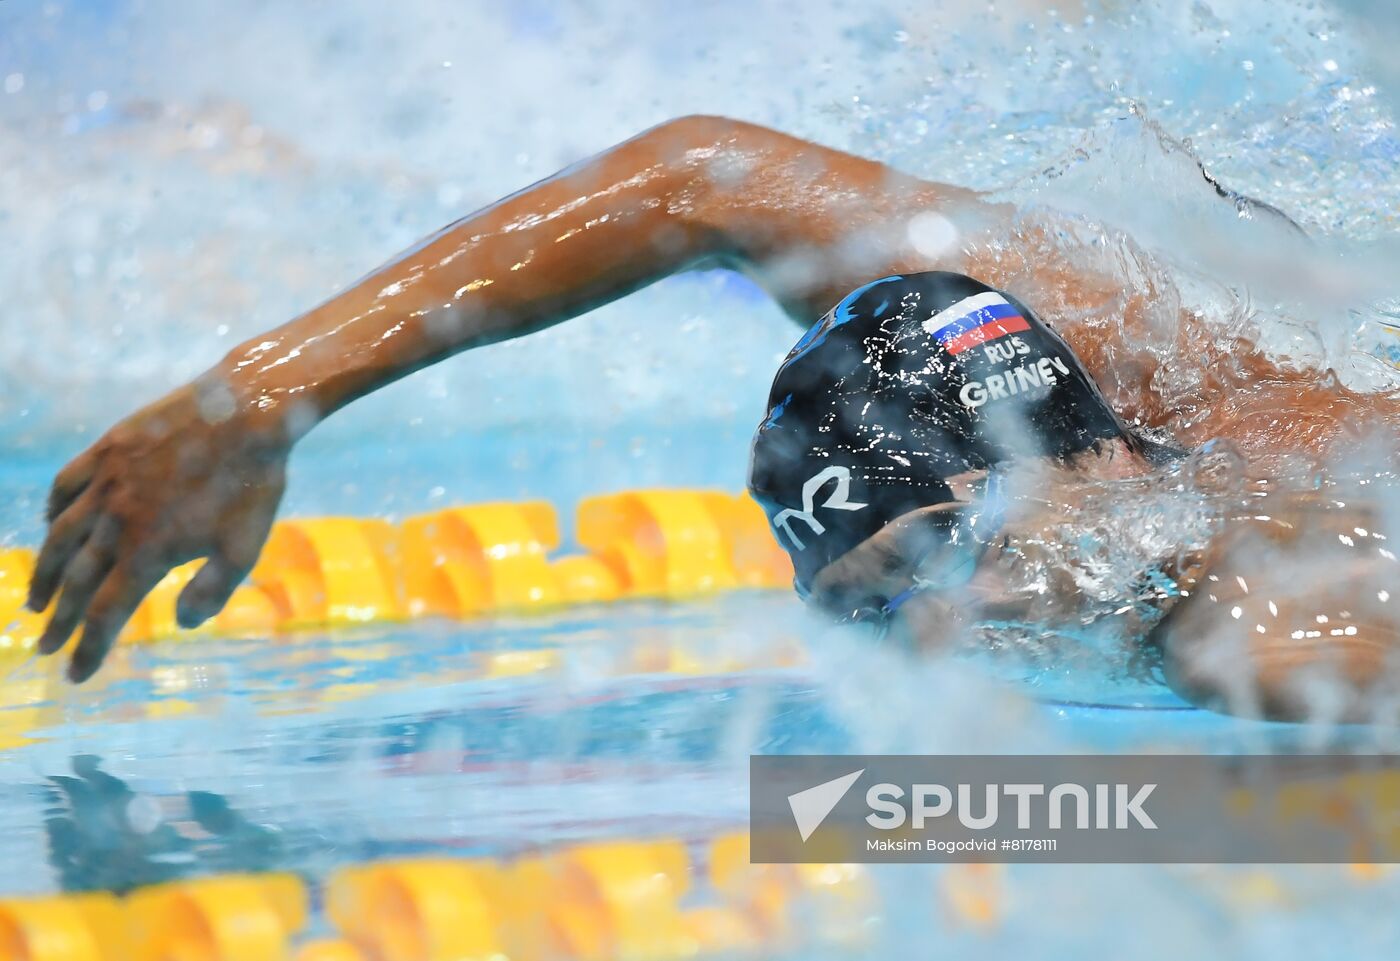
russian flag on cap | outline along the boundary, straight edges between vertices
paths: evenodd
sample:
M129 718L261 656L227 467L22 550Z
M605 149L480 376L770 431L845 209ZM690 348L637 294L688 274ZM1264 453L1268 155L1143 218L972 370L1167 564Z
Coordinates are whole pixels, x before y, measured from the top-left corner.
M1030 326L1019 310L1011 304L1000 293L989 292L962 299L924 322L923 326L952 355L1015 332L1027 331Z

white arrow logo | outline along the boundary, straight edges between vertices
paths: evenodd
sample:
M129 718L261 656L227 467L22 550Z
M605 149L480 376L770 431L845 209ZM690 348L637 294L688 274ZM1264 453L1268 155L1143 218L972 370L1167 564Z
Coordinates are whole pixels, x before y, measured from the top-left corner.
M805 843L863 773L865 769L861 769L788 796L788 801L803 842Z

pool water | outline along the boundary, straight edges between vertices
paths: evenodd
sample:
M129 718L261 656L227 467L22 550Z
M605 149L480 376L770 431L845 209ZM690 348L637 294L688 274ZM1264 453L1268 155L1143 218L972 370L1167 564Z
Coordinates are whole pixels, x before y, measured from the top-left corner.
M47 479L113 419L195 374L241 339L288 318L444 222L670 116L705 111L761 121L933 176L1133 233L1183 306L1247 322L1278 350L1374 390L1394 385L1368 357L1400 298L1393 276L1400 148L1393 119L1397 86L1386 43L1400 28L1383 4L1248 0L1036 3L707 4L657 17L649 4L411 4L387 19L378 2L238 9L162 0L0 4L0 233L17 238L0 267L8 308L0 356L0 546L37 544ZM678 603L632 602L509 619L432 621L245 640L201 639L125 647L90 686L68 687L49 663L10 664L0 688L0 895L133 886L215 872L293 870L318 882L337 866L408 855L511 856L599 838L669 837L699 842L745 827L749 754L825 752L1009 753L1390 751L1394 730L1242 721L1190 708L1149 678L1072 658L1034 663L971 657L925 663L809 619L793 596L774 591ZM654 486L738 490L773 368L800 333L744 279L719 272L675 278L557 329L471 354L405 380L321 426L296 452L283 515L404 516L466 502L545 498L566 518L584 495ZM1400 876L1389 869L1020 864L996 873L997 916L972 921L947 894L950 867L878 867L863 956L1323 957L1393 957ZM1286 209L1312 234L1310 254L1338 279L1321 298L1242 255L1274 246L1200 180L1196 159L1231 186Z
M5 682L25 702L0 709L0 863L26 866L4 878L8 893L130 888L210 873L292 870L316 881L340 866L389 857L452 856L510 858L583 841L656 837L700 842L747 827L748 754L919 750L950 753L1299 751L1319 743L1374 749L1374 734L1240 721L1189 708L1160 689L1041 674L996 680L996 664L920 664L814 626L788 595L769 592L680 604L641 602L469 624L441 621L244 641L203 639L124 648L93 686L78 692L32 661ZM1238 903L1237 879L1259 874L1252 868L1021 865L1006 871L1007 917L996 927L945 925L927 956L1007 947L1048 936L1044 911L1078 911L1086 927L1049 932L1084 951L1115 937L1104 904L1129 912L1123 886L1154 899L1169 891L1175 946L1218 939L1223 916L1303 930L1358 900L1394 897L1393 876L1356 878L1344 866L1274 869L1256 902ZM872 874L886 894L871 921L876 945L899 946L930 923L916 911L937 900L939 868L889 866ZM882 689L883 712L869 711L871 689ZM1077 698L1087 687L1098 690L1097 703ZM1317 901L1300 912L1297 891Z

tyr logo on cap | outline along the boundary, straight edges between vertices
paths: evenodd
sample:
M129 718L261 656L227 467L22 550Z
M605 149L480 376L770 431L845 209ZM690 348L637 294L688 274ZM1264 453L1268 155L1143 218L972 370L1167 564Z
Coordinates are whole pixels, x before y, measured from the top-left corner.
M802 488L803 510L786 509L775 515L772 522L775 529L781 528L797 550L805 550L805 545L791 526L793 520L800 520L806 524L813 534L821 535L827 529L815 516L816 506L838 510L855 511L865 508L867 504L850 501L850 470L843 466L830 466L808 479ZM815 505L815 498L828 481L835 479L836 488L822 505Z

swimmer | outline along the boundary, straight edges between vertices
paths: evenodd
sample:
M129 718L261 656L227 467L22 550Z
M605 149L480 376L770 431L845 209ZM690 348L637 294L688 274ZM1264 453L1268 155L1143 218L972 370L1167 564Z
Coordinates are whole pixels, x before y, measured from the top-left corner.
M1058 254L1043 232L970 189L916 179L873 162L744 122L697 115L668 122L446 228L323 305L235 348L205 374L120 422L57 474L46 511L50 526L32 580L28 606L41 611L58 597L38 648L53 655L82 627L67 670L74 683L91 677L140 601L174 565L207 559L177 600L177 620L189 628L215 615L256 561L281 499L289 451L315 424L357 398L455 353L541 330L684 269L725 266L746 273L809 330L779 371L767 415L755 441L751 484L794 562L799 592L837 616L877 621L934 647L960 621L1013 607L1031 617L1038 609L1008 588L1025 559L1052 545L1093 481L1152 476L1213 443L1237 452L1258 472L1290 456L1316 457L1371 423L1400 424L1400 406L1387 397L1358 395L1308 372L1279 367L1245 341L1219 345L1199 317L1180 311L1169 336L1200 339L1189 417L1145 341L1157 335L1153 300ZM1359 547L1337 560L1335 577L1265 589L1250 552L1260 542L1316 555L1305 518L1321 506L1304 498L1278 504L1269 521L1243 519L1197 552L1161 558L1163 620L1151 631L1171 685L1198 704L1273 717L1303 717L1311 704L1299 679L1319 668L1340 678L1345 717L1371 717L1397 633L1388 605L1350 590L1379 559ZM1026 470L1039 471L1036 496L1008 498L1004 486ZM1071 607L1082 592L1070 581L1048 592ZM1313 631L1319 617L1343 631Z

